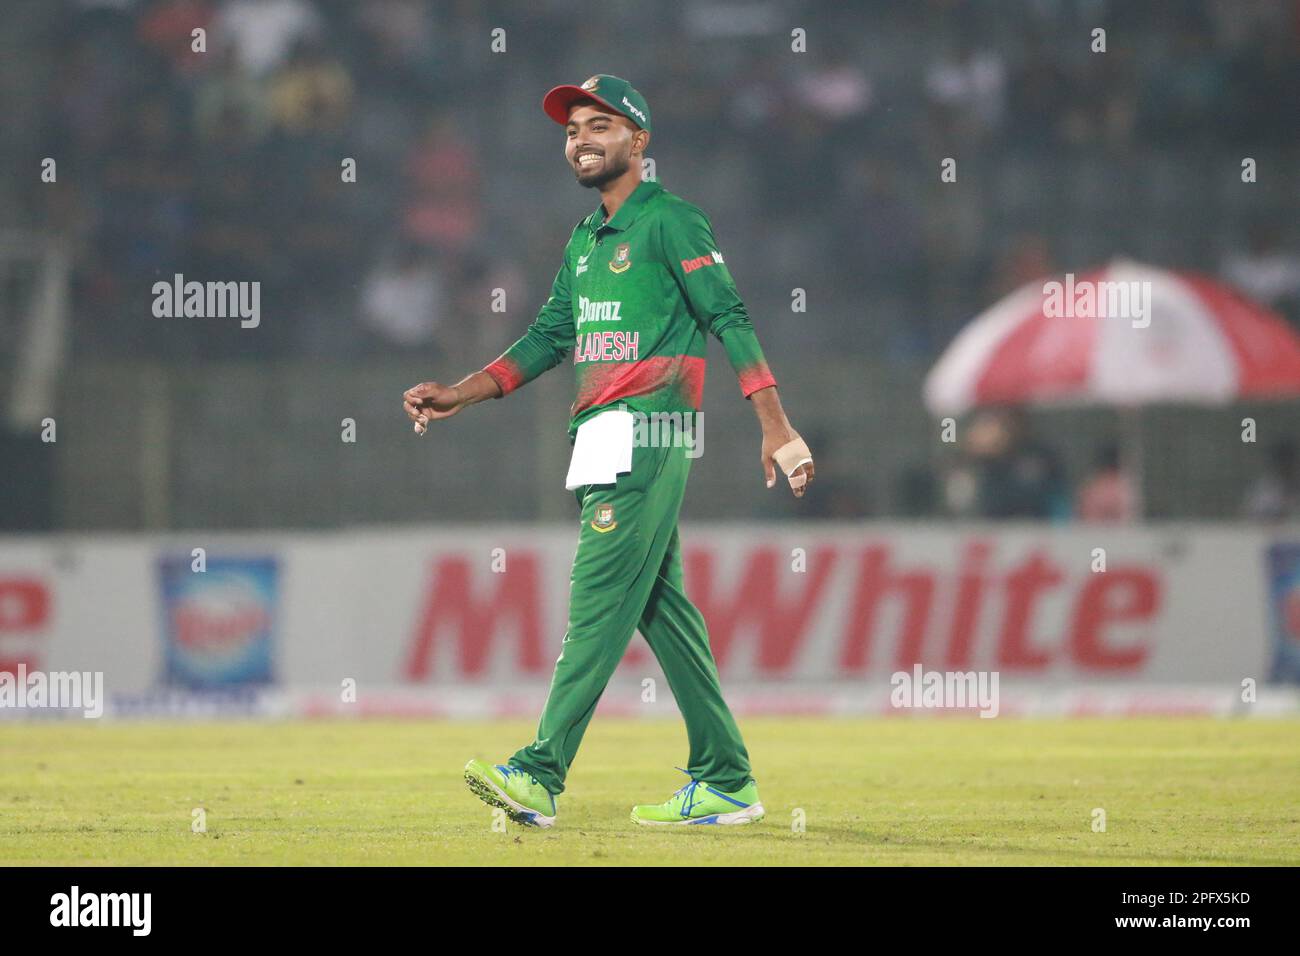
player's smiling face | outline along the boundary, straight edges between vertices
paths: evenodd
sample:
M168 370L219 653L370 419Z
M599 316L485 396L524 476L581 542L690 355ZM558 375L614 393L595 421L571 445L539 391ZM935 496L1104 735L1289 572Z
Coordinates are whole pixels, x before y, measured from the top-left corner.
M630 167L637 134L643 132L627 119L596 104L575 104L571 109L566 131L566 158L573 169L578 182L588 188L598 188L625 174ZM636 152L643 151L643 144Z

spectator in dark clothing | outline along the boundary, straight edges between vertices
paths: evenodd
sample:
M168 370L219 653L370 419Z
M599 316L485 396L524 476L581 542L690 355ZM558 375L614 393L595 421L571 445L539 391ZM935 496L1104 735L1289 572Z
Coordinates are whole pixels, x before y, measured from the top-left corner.
M1030 436L1023 412L1017 409L990 409L979 411L965 429L966 466L973 478L973 508L976 516L994 519L1046 519L1067 517L1069 509L1066 485L1058 457L1049 447Z
M1300 517L1300 462L1297 458L1297 449L1295 444L1289 441L1277 443L1271 450L1268 471L1254 482L1248 491L1243 504L1243 511L1247 517L1261 521L1280 521Z

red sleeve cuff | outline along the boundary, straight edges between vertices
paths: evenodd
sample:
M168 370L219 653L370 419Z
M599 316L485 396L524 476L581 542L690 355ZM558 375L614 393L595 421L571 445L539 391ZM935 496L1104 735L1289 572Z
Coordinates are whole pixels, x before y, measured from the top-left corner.
M748 398L755 391L768 387L776 385L776 380L765 364L740 372L738 378L743 397Z
M499 385L503 397L523 384L523 377L516 363L503 355L493 362L483 368L482 371L489 375Z

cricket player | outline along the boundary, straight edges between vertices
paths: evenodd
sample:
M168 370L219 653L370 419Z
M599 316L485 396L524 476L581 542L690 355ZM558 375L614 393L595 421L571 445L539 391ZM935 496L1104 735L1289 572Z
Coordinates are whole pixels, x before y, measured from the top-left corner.
M572 230L548 299L527 331L495 361L451 386L427 381L404 392L404 410L421 435L428 425L487 399L505 397L573 354L577 389L568 431L574 450L566 483L581 508L580 538L571 576L568 626L535 739L498 765L472 759L464 769L471 791L521 824L550 828L556 820L556 802L593 713L634 632L639 630L658 659L686 723L689 743L688 782L663 804L633 806L632 820L645 825L745 824L764 816L744 741L722 695L704 618L684 592L678 517L688 476L690 438L643 425L648 421L686 429L701 404L708 333L719 338L762 427L761 460L769 489L779 466L796 497L802 497L815 474L812 455L783 412L775 382L704 212L640 174L651 134L651 112L644 97L625 80L604 74L548 91L542 103L545 113L565 128L565 158L580 185L599 190L603 203Z

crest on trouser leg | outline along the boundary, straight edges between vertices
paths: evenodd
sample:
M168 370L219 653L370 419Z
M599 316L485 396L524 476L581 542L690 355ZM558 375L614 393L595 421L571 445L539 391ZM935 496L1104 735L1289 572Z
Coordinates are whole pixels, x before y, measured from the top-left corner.
M591 522L591 526L595 531L603 533L611 531L618 526L614 516L614 506L610 504L598 504L595 508L594 516Z

